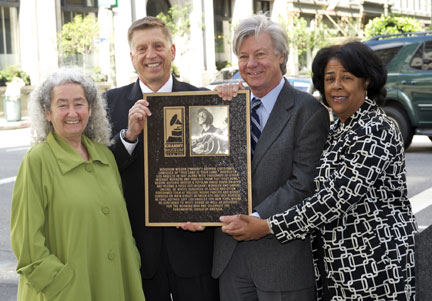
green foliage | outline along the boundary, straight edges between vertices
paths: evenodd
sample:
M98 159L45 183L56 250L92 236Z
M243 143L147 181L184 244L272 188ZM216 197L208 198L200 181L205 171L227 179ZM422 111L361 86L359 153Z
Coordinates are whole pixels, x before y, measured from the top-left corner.
M300 55L307 50L306 49L308 46L308 41L312 38L309 34L309 32L307 29L307 22L304 18L296 16L293 21L293 25L289 25L285 22L282 22L287 31L289 40L290 48L296 44L298 51L299 56Z
M190 2L185 2L183 9L176 5L171 6L166 14L160 12L156 17L162 20L167 26L171 32L173 37L183 37L187 40L189 40L190 34L190 17L189 19L190 11ZM179 77L180 73L179 68L173 64L171 66L171 72L174 76ZM187 50L181 51L179 50L183 48L187 49L188 45L186 42L182 45L176 45L181 47L176 48L181 55L183 53Z
M322 22L320 16L316 16L315 21L315 25L312 29L303 17L294 16L291 24L289 24L279 15L279 23L286 29L288 36L290 49L296 48L297 50L299 65L300 68L306 67L307 63L307 54L308 52L312 54L319 49L334 43L333 39L338 36L338 29L331 29Z
M18 66L12 65L14 66L8 66L4 69L0 71L0 86L5 86L10 82L11 82L13 78L17 77L22 79L24 81L25 85L29 85L31 84L30 77L27 73L22 70L19 69Z
M190 23L189 18L190 4L188 1L182 9L178 5L174 5L168 10L167 14L159 13L156 17L162 20L167 26L170 30L173 36L180 36L182 37L188 35L190 31Z
M219 71L224 68L226 67L230 67L232 66L231 62L224 60L226 61L216 61L216 69Z
M103 74L100 67L95 67L89 70L91 78L92 78L94 82L104 82L108 81L108 76L105 74Z
M178 78L180 76L180 72L178 67L176 65L172 64L171 67L171 69L170 70L173 75Z
M380 35L395 34L399 33L414 32L422 31L422 27L421 23L417 19L410 17L405 17L392 14L391 15L378 17L370 20L365 27L364 34L366 39L369 39L375 36Z
M306 20L302 17L295 16L292 25L287 24L283 19L280 19L280 23L284 26L288 34L290 48L297 46L299 56L303 55L309 50L319 49L328 45L332 43L330 39L338 35L334 30L329 29L323 22L320 22L312 28L309 27Z
M82 15L76 15L72 22L64 24L61 32L59 36L59 49L62 54L66 56L72 56L78 54L89 54L93 53L95 46L95 38L97 38L99 33L99 25L95 16L93 15L88 15L83 18Z

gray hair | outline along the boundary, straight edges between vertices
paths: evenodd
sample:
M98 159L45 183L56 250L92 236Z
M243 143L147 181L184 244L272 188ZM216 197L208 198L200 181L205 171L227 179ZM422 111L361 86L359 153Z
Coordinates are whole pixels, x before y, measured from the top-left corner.
M285 29L279 24L274 22L268 17L263 14L259 13L252 16L241 21L235 30L233 38L233 48L234 52L238 57L239 53L241 44L244 38L254 35L256 37L260 34L264 32L268 33L271 37L275 51L275 55L283 55L284 60L280 67L283 76L287 70L286 65L288 60L289 48L288 37Z
M91 78L82 71L72 68L62 68L52 74L31 94L28 106L31 123L31 127L32 145L38 144L46 140L49 133L54 130L52 125L46 118L46 112L50 111L53 89L57 86L70 83L80 84L84 91L86 99L92 112L85 130L84 134L92 140L110 146L111 125L108 120L106 110L106 102L98 93L95 84Z

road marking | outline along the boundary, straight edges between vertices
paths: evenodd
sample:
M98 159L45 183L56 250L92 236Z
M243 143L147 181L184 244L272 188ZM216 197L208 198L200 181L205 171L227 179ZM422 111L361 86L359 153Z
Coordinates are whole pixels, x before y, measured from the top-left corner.
M0 281L3 285L6 282L10 282L17 283L19 279L19 276L16 271L17 262L15 261L4 261L0 262Z
M10 182L15 182L16 178L16 176L14 177L12 177L0 179L0 185L3 184L12 183Z
M412 209L414 214L418 214L417 213L431 205L432 205L432 188L430 188L410 198Z
M27 150L29 149L28 145L27 147L19 147L11 149L7 149L6 152L11 152L16 151Z

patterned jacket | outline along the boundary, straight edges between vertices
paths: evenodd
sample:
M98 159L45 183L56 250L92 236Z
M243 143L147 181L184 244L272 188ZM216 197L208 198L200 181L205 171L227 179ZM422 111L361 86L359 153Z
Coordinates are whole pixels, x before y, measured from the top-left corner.
M320 160L319 174L315 179L316 189L314 195L306 199L300 204L282 213L269 218L270 226L277 239L283 242L299 238L304 239L309 232L311 236L319 298L326 300L414 300L415 290L414 259L414 234L417 228L407 195L404 153L400 132L384 113L373 101L366 99L361 108L344 123L337 121L332 127Z

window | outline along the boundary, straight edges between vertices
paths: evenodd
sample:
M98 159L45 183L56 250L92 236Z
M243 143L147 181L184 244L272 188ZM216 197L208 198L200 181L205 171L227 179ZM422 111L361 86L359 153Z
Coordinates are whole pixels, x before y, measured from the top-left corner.
M216 64L219 69L225 66L227 62L231 62L231 51L230 47L231 31L231 19L232 15L231 8L231 0L221 0L219 1L213 1L214 17L215 43L216 60Z
M83 18L90 14L97 15L98 9L98 0L61 0L61 9L62 25L73 21L76 15L81 15ZM98 58L96 52L91 54L77 54L69 56L64 56L60 55L60 66L84 66L89 69L94 68L97 64Z
M83 6L92 7L96 7L96 1L94 0L63 0L63 5L70 5Z
M268 0L262 0L260 1L255 1L254 5L254 9L255 13L261 12L264 13L270 13L272 8L272 1Z
M375 52L383 61L386 66L388 65L393 58L399 51L402 47L403 46L399 46L395 47L387 48L376 50L375 51Z
M61 0L62 14L62 24L68 23L72 21L75 16L79 14L83 16L83 17L91 13L97 14L98 8L97 4L97 0Z
M0 68L3 69L9 65L19 65L19 46L18 23L18 1L0 1Z
M432 71L432 41L431 41L424 43L420 46L410 62L410 67L416 69L426 71Z
M150 16L156 16L160 13L162 13L167 14L171 6L168 0L148 0L146 6L147 15Z
M423 64L422 68L423 70L432 71L432 41L430 41L425 43L424 44L424 49L423 60Z

